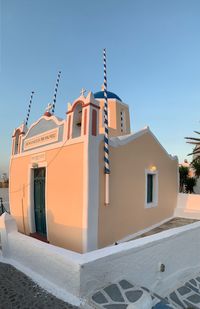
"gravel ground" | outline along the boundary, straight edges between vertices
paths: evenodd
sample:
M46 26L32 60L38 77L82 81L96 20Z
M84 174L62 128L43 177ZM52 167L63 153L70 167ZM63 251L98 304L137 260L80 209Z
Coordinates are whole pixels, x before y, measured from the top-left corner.
M21 272L16 269L12 266L4 263L0 263L0 309L62 309L74 309L79 308L71 305L70 305L58 299L41 288L29 278Z

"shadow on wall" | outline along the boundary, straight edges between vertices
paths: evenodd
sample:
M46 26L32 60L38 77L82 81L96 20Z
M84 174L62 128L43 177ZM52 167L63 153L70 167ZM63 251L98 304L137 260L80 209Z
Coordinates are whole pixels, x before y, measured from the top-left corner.
M55 217L50 209L47 212L47 238L50 244L64 248L70 250L77 252L82 253L82 237L83 231L81 227L65 225L58 222L56 222ZM23 234L30 235L30 231L29 224L28 215L26 212L23 219L22 210L20 215L13 214L18 226L18 231Z
M66 249L81 253L82 251L82 246L83 230L81 226L65 225L60 223L59 220L63 220L64 213L59 215L57 220L55 220L55 217L51 210L48 210L47 215L48 225L47 223L48 238L49 242L54 245L62 247Z

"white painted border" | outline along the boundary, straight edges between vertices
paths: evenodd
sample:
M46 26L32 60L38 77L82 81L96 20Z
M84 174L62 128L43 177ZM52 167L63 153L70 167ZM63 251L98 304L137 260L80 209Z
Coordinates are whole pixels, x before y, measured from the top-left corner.
M178 160L177 156L173 156L169 154L166 150L160 143L156 137L152 132L148 126L144 128L135 133L132 133L125 135L114 137L109 138L110 146L115 147L119 147L125 145L138 138L147 133L149 133L155 140L162 149L167 155L170 159L179 161Z
M152 171L149 169L145 169L145 208L150 208L157 207L158 205L158 191L159 193L158 188L159 190L158 185L158 170L154 171ZM153 201L152 203L148 203L147 200L147 176L148 174L155 175L155 177L153 179Z
M35 126L43 119L47 121L53 121L57 125L59 126L64 125L64 124L66 120L60 120L55 116L53 115L50 117L44 115L42 116L35 122L30 126L26 133L23 137L22 142L25 138L26 139L27 136L32 128Z
M27 207L28 221L30 233L34 233L36 230L35 225L34 208L34 191L33 186L34 188L33 170L32 164L29 164L28 167L28 187L27 194L28 200Z
M99 198L99 147L100 143L103 139L103 135L97 134L97 136L92 136L92 113L93 107L89 106L86 107L88 115L87 120L87 130L88 134L85 135L84 150L84 157L83 161L84 165L83 186L83 220L82 218L83 234L82 238L83 242L83 253L98 249L98 220ZM97 128L99 128L99 114L97 114Z

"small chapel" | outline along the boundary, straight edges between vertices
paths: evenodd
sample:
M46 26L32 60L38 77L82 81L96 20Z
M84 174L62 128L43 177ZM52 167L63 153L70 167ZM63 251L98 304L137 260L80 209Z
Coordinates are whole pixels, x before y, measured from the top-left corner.
M129 106L116 94L107 90L104 78L104 90L95 93L82 91L72 104L68 104L68 109L63 119L56 116L53 107L50 103L42 116L28 127L26 122L14 130L12 138L12 148L10 162L10 210L17 223L19 231L27 235L70 250L82 253L98 249L128 239L140 231L172 217L177 203L178 185L178 160L166 152L148 126L137 132L131 132Z

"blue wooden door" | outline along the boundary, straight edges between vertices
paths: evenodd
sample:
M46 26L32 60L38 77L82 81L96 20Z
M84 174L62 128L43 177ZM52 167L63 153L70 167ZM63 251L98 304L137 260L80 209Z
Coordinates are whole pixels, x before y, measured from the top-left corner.
M37 168L39 169L34 169L34 205L35 221L36 233L41 234L39 235L45 236L47 235L46 230L46 222L45 203L45 176L46 172L45 168Z

